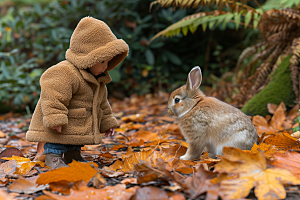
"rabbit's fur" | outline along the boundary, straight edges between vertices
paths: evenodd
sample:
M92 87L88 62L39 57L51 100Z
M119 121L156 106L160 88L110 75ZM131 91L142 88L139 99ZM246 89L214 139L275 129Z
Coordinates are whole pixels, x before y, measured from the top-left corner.
M213 97L206 97L199 89L202 79L201 69L197 66L192 69L189 74L186 85L179 88L172 92L168 102L168 110L169 114L177 116L181 132L189 145L189 147L185 155L179 158L183 160L191 160L200 158L202 151L206 147L211 157L215 157L215 155L221 155L224 147L226 146L235 147L245 150L250 150L255 142L257 141L257 133L255 128L248 116L238 109Z

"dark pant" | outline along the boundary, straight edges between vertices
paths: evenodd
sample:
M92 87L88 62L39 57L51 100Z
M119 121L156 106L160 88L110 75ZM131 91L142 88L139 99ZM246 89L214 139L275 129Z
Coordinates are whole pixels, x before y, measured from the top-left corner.
M67 145L61 144L49 143L45 143L44 148L44 153L46 154L51 153L58 154L62 154L68 151L73 150L81 150L81 147L85 146L83 145Z

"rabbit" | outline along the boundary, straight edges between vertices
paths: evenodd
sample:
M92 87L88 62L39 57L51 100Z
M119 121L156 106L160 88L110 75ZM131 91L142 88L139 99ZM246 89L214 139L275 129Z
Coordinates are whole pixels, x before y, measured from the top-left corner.
M250 150L255 142L257 141L257 132L249 117L238 109L213 97L206 97L199 88L202 80L202 75L200 67L196 66L189 72L186 85L184 85L172 92L168 101L168 113L177 117L178 122L181 132L189 146L185 155L181 156L180 159L187 160L199 159L204 148L206 147L211 158L215 158L216 155L222 155L223 147L227 146L239 148L245 150Z

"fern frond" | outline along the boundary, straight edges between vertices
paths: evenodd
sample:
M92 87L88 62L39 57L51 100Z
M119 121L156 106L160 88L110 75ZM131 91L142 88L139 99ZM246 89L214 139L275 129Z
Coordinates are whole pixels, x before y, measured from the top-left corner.
M291 49L293 53L292 57L290 59L290 64L291 62L290 69L291 73L290 76L292 80L292 87L296 97L296 103L298 103L300 99L299 92L300 92L299 83L299 66L300 48L300 38L295 38L293 41Z
M292 8L299 5L300 1L300 0L267 0L262 6L263 10L267 11L269 10L276 9L278 10L284 8Z
M227 20L226 24L232 19L233 15L232 13L218 12L220 13L224 13L219 15L215 16L210 13L206 13L202 12L201 13L197 13L186 17L179 21L173 24L162 31L161 31L154 36L151 40L152 41L158 37L161 36L168 36L166 37L178 35L181 31L185 36L187 33L189 29L192 33L196 31L198 26L202 25L204 32L208 24L210 29L216 25L217 25Z

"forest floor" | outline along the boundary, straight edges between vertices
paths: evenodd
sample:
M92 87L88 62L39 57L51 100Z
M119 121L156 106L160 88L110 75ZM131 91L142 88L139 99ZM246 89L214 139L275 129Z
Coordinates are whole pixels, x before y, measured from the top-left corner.
M287 112L284 104L277 105L269 104L268 109L272 115L250 117L257 130L258 140L251 150L242 150L231 147L224 148L224 155L211 159L206 151L198 160L180 160L179 157L185 154L188 146L180 132L176 119L167 115L167 102L170 94L162 93L156 96L152 95L138 96L134 95L121 101L116 99L110 99L114 116L118 119L119 125L114 136L109 138L104 137L101 145L87 145L82 148L82 155L89 163L72 162L69 167L52 170L44 165L43 143L33 143L26 141L25 135L30 123L31 116L25 116L11 112L0 116L0 177L0 199L35 199L39 200L54 199L121 199L139 199L148 200L170 199L174 200L197 199L300 199L300 165L299 140L300 134L292 132L292 128L300 125L294 121L299 116L298 106Z

